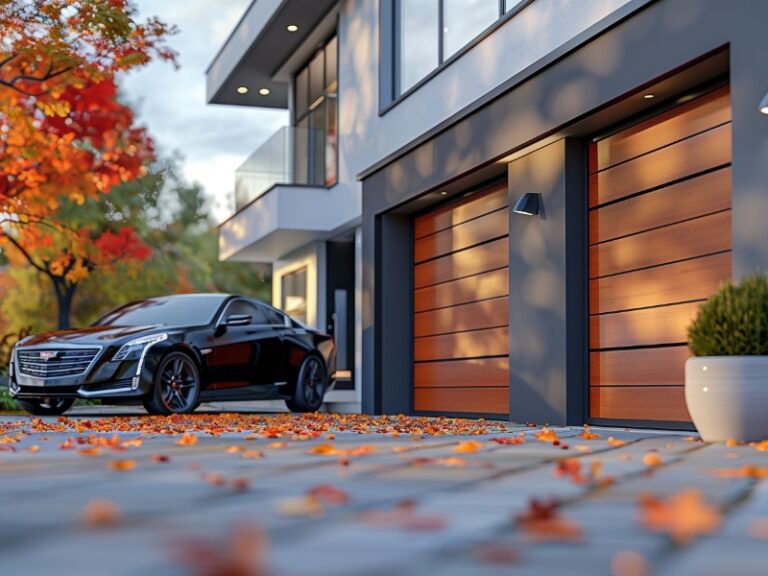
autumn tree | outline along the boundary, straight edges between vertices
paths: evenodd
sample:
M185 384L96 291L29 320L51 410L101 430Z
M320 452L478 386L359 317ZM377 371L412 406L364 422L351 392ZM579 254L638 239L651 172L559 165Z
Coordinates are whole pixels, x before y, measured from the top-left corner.
M175 53L165 45L165 39L174 30L155 18L139 23L134 4L125 0L0 0L0 209L3 216L0 240L14 258L23 260L50 279L57 299L59 327L68 327L73 296L78 285L97 268L109 270L119 262L140 262L151 254L149 249L130 226L81 226L65 212L88 202L98 202L115 186L141 177L154 157L153 144L145 129L135 125L132 109L117 101L116 74L144 65L154 57L175 61Z

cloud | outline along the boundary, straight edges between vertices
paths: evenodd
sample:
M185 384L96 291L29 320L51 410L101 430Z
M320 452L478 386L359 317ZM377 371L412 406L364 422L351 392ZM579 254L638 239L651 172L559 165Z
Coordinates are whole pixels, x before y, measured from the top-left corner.
M234 184L234 170L263 142L288 121L287 112L246 107L207 105L205 98L205 70L235 26L251 0L230 0L215 2L208 0L188 0L171 2L167 0L136 0L142 18L157 15L166 22L178 25L180 33L170 39L170 43L180 54L181 70L175 72L169 64L155 61L142 70L132 73L121 80L122 93L137 110L139 120L147 125L161 152L168 155L177 150L185 157L184 174L188 180L200 182L213 200L215 218L222 220L230 215Z

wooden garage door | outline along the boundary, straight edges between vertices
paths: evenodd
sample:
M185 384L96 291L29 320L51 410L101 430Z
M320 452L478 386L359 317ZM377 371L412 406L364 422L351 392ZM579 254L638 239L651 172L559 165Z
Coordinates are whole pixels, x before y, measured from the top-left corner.
M728 88L719 89L590 145L589 216L590 410L591 418L689 422L684 399L684 362L690 355L686 344L687 327L700 305L731 273L731 108Z
M487 414L508 414L508 210L506 185L499 185L419 217L414 220L414 407L415 411Z

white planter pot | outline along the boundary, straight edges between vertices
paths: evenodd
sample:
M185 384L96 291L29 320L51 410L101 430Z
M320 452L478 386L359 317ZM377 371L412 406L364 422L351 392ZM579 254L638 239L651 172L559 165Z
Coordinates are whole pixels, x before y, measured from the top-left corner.
M685 368L685 398L692 420L703 440L709 442L725 441L732 439L742 442L757 441L768 439L768 356L714 356L710 357L693 357L687 360Z

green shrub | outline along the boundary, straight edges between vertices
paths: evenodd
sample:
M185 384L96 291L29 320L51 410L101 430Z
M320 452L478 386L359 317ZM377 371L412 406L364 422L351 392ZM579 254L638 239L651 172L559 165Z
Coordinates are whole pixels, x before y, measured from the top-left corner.
M706 302L702 305L696 318L690 326L688 332L689 346L694 356L737 356L768 355L768 275L750 275L738 284L726 283Z
M7 389L0 387L0 410L5 411L16 411L21 410L19 406L11 396Z

